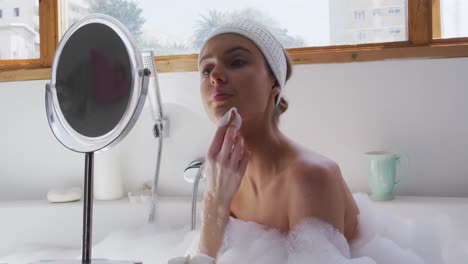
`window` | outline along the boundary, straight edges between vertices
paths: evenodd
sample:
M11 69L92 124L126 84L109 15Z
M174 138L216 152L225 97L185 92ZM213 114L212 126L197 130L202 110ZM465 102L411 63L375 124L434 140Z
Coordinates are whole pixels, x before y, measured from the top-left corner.
M468 1L464 0L438 0L433 2L433 26L436 30L434 36L436 39L459 38L468 37Z
M2 52L0 55L0 81L32 80L45 79L49 78L50 74L50 66L58 43L57 16L57 7L58 1L54 0L22 0L20 1L0 1L0 7L3 11L8 10L13 12L3 12L3 19L0 20L0 49ZM14 8L20 8L20 17L14 17Z
M174 55L198 53L200 46L209 33L218 25L231 19L242 18L254 19L268 27L280 40L286 48L295 48L403 41L408 40L407 29L407 0L388 0L384 1L362 0L358 1L340 0L323 0L319 1L301 0L289 0L286 9L283 1L257 0L216 1L212 0L184 1L184 9L180 9L180 1L165 1L143 0L136 1L124 0L111 0L95 1L69 0L65 11L67 23L65 29L75 21L91 13L103 13L111 15L119 20L125 25L138 41L140 48L154 48L156 55Z
M5 43L11 43L5 35L12 30L4 25L11 22L10 13L0 20L0 81L28 80L45 79L50 78L50 66L61 35L73 22L92 12L107 13L119 19L132 32L141 48L152 47L156 52L156 65L159 72L196 71L199 45L216 25L230 18L244 16L262 21L276 34L287 48L294 64L327 63L335 63L392 59L425 58L468 57L468 34L464 28L467 22L466 0L303 0L290 0L286 6L284 0L238 0L232 1L200 0L193 4L189 1L133 0L38 0L4 1L0 0L0 9L5 10L21 9L21 17L14 18L15 24L23 24L23 35L35 32L37 41L33 42L31 37L18 39L17 45L26 45L18 48L5 47ZM22 51L35 48L35 53ZM11 57L12 51L17 51L15 58ZM179 2L179 7L172 3Z
M0 9L0 18L4 17L3 16L3 11L4 10Z
M407 0L377 1L367 1L331 0L328 10L330 15L330 45L362 44L367 43L375 43L405 41L408 40L407 29Z
M13 14L5 17L0 21L0 47L3 51L1 55L0 60L19 60L38 59L40 56L39 20L39 14L35 11L38 4L37 0L24 0L20 1L0 1L1 10L12 10ZM4 15L0 10L0 18ZM21 18L20 15L20 8L21 10Z

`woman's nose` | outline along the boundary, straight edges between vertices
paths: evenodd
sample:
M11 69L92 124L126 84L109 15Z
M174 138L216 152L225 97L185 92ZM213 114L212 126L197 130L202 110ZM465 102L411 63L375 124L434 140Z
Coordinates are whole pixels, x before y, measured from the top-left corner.
M222 68L220 67L217 67L213 68L210 74L210 81L212 85L216 85L221 83L221 84L226 82L226 76Z

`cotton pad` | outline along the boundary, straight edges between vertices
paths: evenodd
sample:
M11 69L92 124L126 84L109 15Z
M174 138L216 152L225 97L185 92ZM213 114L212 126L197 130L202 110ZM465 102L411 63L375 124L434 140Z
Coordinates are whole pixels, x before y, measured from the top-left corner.
M228 111L226 112L222 118L218 121L217 126L220 127L224 126L228 124L232 114L235 110L236 114L236 118L232 121L237 130L238 129L241 127L242 120L237 110L237 108L233 107Z

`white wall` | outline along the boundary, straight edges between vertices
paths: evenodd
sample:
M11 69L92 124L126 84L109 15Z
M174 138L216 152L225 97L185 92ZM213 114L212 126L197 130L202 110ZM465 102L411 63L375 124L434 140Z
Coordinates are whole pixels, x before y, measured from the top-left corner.
M465 102L468 98L468 58L455 59L412 60L297 66L285 93L290 103L290 108L282 117L281 126L287 135L338 162L345 178L352 190L368 192L366 162L362 154L366 151L384 149L408 154L410 158L410 172L396 189L397 194L407 195L468 196L468 106ZM44 106L44 86L46 81L0 83L0 200L31 199L43 199L49 187L82 185L84 155L67 150L54 137L47 124ZM165 140L161 179L159 190L162 195L190 195L191 185L183 181L183 170L190 161L203 155L215 129L205 115L200 101L198 83L198 72L184 73L160 74L159 78L166 110L171 122L171 137ZM134 190L153 177L157 141L152 136L152 120L149 112L146 108L132 131L117 148L101 154L96 154L97 162L100 156L113 154L120 159L126 190Z

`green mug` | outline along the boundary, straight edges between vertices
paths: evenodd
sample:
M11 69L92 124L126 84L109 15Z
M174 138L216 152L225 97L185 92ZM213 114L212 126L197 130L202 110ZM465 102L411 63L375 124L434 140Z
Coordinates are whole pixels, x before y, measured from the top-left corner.
M371 199L376 201L393 200L394 198L393 191L395 187L400 181L396 179L397 173L397 164L401 162L401 157L406 155L397 154L381 151L373 151L364 153L368 159L368 178L369 186L372 192ZM409 160L408 162L408 168L409 166Z

